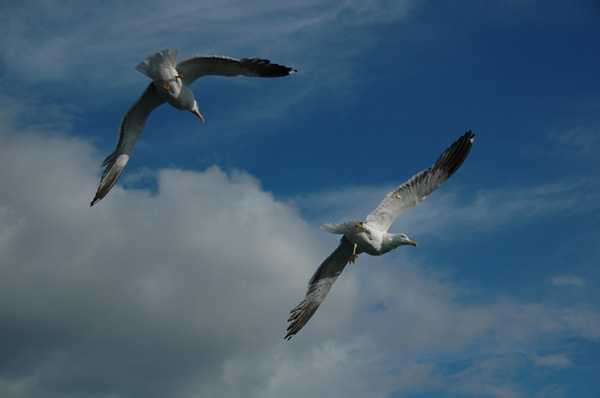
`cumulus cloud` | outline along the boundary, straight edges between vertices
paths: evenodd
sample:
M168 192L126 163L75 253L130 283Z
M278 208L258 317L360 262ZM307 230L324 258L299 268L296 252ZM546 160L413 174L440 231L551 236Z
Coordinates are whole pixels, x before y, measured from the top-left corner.
M6 392L19 386L25 396L43 390L46 396L63 396L60 385L71 378L84 391L108 394L115 388L148 396L162 396L173 389L208 380L240 346L259 350L262 342L282 341L287 313L303 293L313 266L320 260L312 249L321 245L292 205L276 201L269 193L262 190L257 180L242 172L227 174L215 167L200 173L166 169L159 173L159 191L154 197L144 190L125 190L118 186L101 204L91 209L88 202L98 180L97 154L88 143L50 131L13 130L10 119L4 119L0 150L1 184L5 187L0 194L2 280L0 284L3 352L1 368L11 371L2 375ZM101 380L119 380L120 387Z
M288 312L302 297L310 275L337 244L337 239L305 221L292 201L281 201L262 188L259 179L239 170L227 173L215 166L200 172L175 169L157 170L157 192L118 186L94 208L88 207L99 177L98 159L103 157L88 141L74 137L65 123L18 124L30 105L4 101L0 134L0 268L0 338L3 343L0 359L0 395L10 397L83 395L140 396L307 396L317 391L332 397L384 396L393 392L424 392L442 389L475 395L506 396L519 393L518 384L502 382L506 363L519 370L532 362L552 368L568 365L558 357L515 359L516 354L565 337L599 340L600 315L592 310L525 303L499 297L480 298L422 267L410 251L399 251L378 259L363 255L356 266L348 267L309 325L289 343L283 340ZM466 357L473 359L458 369L446 366Z

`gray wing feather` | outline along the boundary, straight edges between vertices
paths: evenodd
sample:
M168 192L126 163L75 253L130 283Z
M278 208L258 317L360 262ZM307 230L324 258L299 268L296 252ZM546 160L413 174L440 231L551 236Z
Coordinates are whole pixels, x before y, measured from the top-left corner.
M140 97L130 108L125 115L120 125L119 133L115 150L104 161L100 167L106 166L104 171L96 194L90 206L92 206L104 197L112 188L118 179L128 161L134 146L145 125L147 119L153 110L165 102L156 90L152 82Z
M373 225L378 225L382 231L387 231L392 224L402 213L411 208L426 198L434 191L442 185L455 173L465 160L471 149L474 139L474 135L470 130L448 148L438 159L435 164L415 175L407 181L389 193L376 209L367 216L366 223Z
M297 71L287 67L276 64L272 64L270 61L256 58L245 58L241 60L223 56L207 56L199 55L182 60L178 62L176 68L178 72L183 74L182 80L185 85L190 86L194 81L203 76L211 75L230 76L267 77L280 77L290 75Z
M341 238L340 243L336 250L321 264L310 280L305 298L291 311L291 315L287 322L291 322L287 329L287 334L284 339L289 339L303 328L313 315L324 300L337 278L342 272L350 260L353 252L353 245L345 236Z

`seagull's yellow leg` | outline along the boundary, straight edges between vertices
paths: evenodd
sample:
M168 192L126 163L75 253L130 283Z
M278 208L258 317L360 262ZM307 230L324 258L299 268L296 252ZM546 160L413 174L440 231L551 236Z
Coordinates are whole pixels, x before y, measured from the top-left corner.
M352 255L350 260L352 263L356 263L355 262L358 257L357 253L356 255L357 244L355 243L354 242L354 247ZM363 222L359 222L359 223L355 225L355 227L364 229L366 232L367 228L364 226Z
M164 84L163 87L164 90L169 91L171 88L171 86L167 84Z
M350 260L352 263L356 263L355 262L358 257L357 253L356 255L357 244L355 242L353 252Z
M174 77L176 78L180 78L180 79L184 77L184 74L183 73L180 73Z
M402 198L399 194L395 194L395 198L399 199L403 199Z

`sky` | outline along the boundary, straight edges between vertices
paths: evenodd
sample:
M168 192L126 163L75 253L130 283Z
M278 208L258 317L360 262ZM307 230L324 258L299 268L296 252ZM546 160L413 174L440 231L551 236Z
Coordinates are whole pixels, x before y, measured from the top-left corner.
M8 398L101 397L375 397L390 398L505 397L594 397L600 395L600 269L599 222L600 215L600 4L596 1L498 1L494 2L428 1L143 1L0 1L0 396ZM316 267L337 247L339 237L320 230L321 223L363 219L392 189L435 162L440 154L469 129L476 134L473 150L457 173L428 199L401 216L389 231L406 234L420 244L375 257L363 254L343 272L310 323L289 341L284 341L289 311L298 304ZM150 81L134 67L147 56L165 48L178 48L180 59L198 54L264 58L299 70L295 75L278 79L204 77L191 86L206 121L164 105L152 113L119 182L102 201L90 208L102 170L99 164L113 151L121 118Z

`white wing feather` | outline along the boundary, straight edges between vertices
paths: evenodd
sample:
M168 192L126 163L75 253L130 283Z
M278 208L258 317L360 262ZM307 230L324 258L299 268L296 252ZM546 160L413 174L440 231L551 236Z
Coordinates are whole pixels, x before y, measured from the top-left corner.
M101 178L97 192L91 203L92 206L104 197L112 188L118 179L128 161L134 146L145 125L147 119L153 110L165 102L156 90L153 83L150 83L148 87L140 97L130 108L125 115L120 125L119 133L115 151L108 156L104 161L101 166L106 166Z
M341 239L338 247L319 267L310 280L305 298L291 311L291 315L287 322L291 322L287 329L287 334L284 338L289 340L293 335L299 332L310 319L324 300L337 278L342 272L350 260L353 250L353 245L344 235Z
M435 164L415 175L407 181L389 193L376 209L367 216L365 222L373 226L377 225L383 231L387 231L393 223L400 215L426 198L434 191L446 182L463 163L470 151L474 140L474 135L470 130L449 147L438 159Z
M224 56L207 56L199 55L182 60L177 63L177 71L183 74L182 80L185 85L190 86L194 81L203 76L211 75L228 76L268 77L280 77L290 75L297 71L287 67L276 64L272 64L270 61L256 58L246 58L239 60Z

